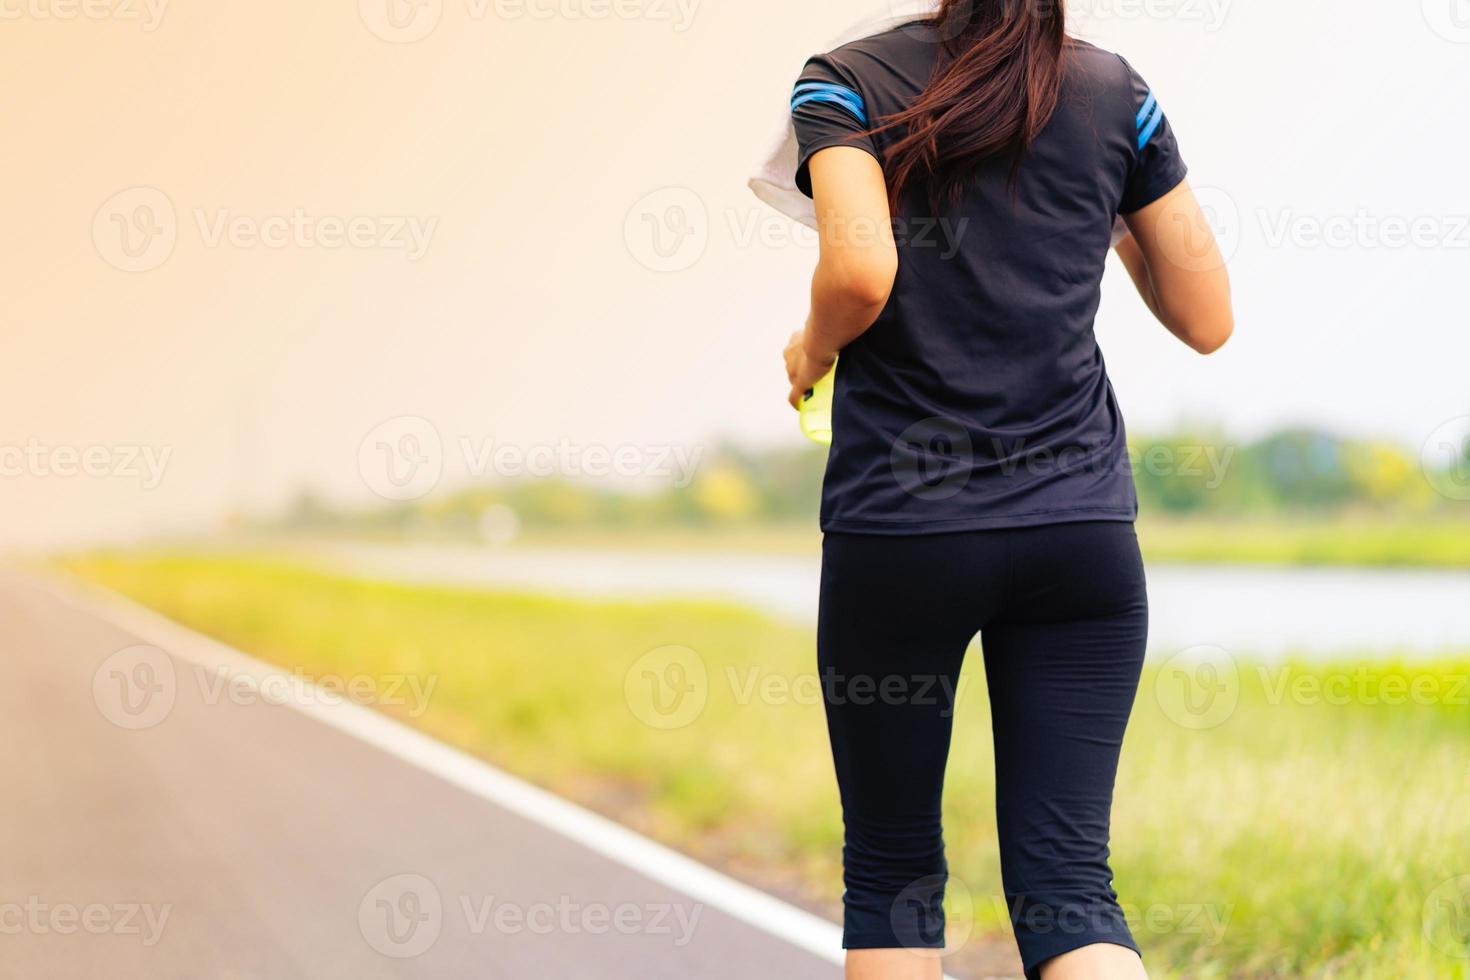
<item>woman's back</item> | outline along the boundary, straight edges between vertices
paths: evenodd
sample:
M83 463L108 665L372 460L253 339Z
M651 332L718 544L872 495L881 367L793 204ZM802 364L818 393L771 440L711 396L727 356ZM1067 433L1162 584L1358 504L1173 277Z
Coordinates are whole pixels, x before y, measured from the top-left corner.
M945 945L942 792L959 679L967 651L980 635L994 734L996 826L1003 889L1027 980L1146 979L1108 864L1109 821L1116 771L1145 653L1148 615L1144 570L1132 522L1137 509L1121 416L1092 330L1106 258L1120 214L1129 228L1115 247L1152 313L1201 353L1219 348L1233 329L1228 283L1157 99L1120 58L1066 38L1063 6L1018 0L941 0L934 18L851 44L809 63L792 96L800 152L798 184L813 196L820 243L808 320L784 352L792 405L837 362L832 445L823 500L823 553L817 658L844 822L844 937L849 977L940 978L939 960L910 952Z
M935 189L922 173L904 184L894 219L899 268L889 300L874 325L844 349L838 371L833 443L824 490L823 526L826 530L897 534L968 530L1088 520L1134 520L1136 507L1123 423L1092 329L1115 219L1152 203L1179 185L1186 174L1171 129L1147 86L1121 58L1082 41L1066 45L1058 104L1017 167L1004 155L983 161L953 203L934 207ZM882 129L883 119L908 109L933 76L943 49L923 27L908 26L854 42L809 62L793 93L793 115L802 150L798 184L811 193L807 164L818 150L856 145L884 161L903 128Z

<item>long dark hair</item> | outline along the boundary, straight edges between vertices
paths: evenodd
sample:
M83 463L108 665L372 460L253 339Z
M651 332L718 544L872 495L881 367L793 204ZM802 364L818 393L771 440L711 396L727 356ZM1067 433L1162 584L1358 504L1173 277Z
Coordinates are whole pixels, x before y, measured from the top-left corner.
M876 132L905 126L907 132L888 149L884 166L892 208L896 213L902 191L918 175L929 178L931 203L937 208L957 202L967 181L982 163L998 156L1011 158L1013 181L1025 152L1051 118L1059 102L1067 43L1063 0L943 0L935 16L908 28L928 32L942 48L936 70L918 99L904 111L885 117Z

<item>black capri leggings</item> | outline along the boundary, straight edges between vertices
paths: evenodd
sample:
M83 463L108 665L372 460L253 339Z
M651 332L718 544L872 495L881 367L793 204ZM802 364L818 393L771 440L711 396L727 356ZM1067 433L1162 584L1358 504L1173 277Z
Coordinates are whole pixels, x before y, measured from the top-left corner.
M966 648L980 633L993 719L997 820L1004 891L1028 978L1035 979L1043 962L1070 950L1101 941L1137 949L1112 889L1108 844L1112 794L1122 739L1137 689L1148 628L1144 570L1131 523L1093 522L906 537L828 534L824 543L818 641L819 665L844 818L845 948L941 948L944 944L943 897L947 874L941 828L942 787L952 727L953 698Z

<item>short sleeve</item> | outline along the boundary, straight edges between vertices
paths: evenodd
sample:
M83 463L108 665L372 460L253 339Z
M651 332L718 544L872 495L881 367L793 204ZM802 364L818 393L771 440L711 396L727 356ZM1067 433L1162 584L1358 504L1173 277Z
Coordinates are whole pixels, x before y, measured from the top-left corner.
M834 146L856 146L881 159L876 143L869 131L873 124L868 107L856 78L828 56L818 56L809 60L792 92L791 113L798 144L797 188L809 198L812 194L808 165L812 156L820 150Z
M1187 174L1187 167L1182 158L1177 141L1162 104L1153 89L1124 61L1131 82L1132 110L1131 123L1135 156L1129 170L1119 211L1123 214L1132 213L1158 200L1181 183Z

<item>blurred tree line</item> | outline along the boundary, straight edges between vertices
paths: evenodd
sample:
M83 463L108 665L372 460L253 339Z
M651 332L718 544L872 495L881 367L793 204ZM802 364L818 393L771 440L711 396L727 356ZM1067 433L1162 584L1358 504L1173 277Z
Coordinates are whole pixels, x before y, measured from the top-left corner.
M520 528L621 528L758 524L809 524L815 521L827 450L814 446L759 451L727 443L705 454L689 486L646 489L554 478L502 480L437 492L419 501L351 512L334 508L305 492L275 526L302 529L409 531L510 538ZM1397 516L1464 513L1470 496L1470 439L1457 457L1434 468L1396 443L1346 439L1316 431L1294 429L1246 443L1188 434L1131 441L1130 455L1143 512L1151 516L1215 518L1342 514L1351 511Z

